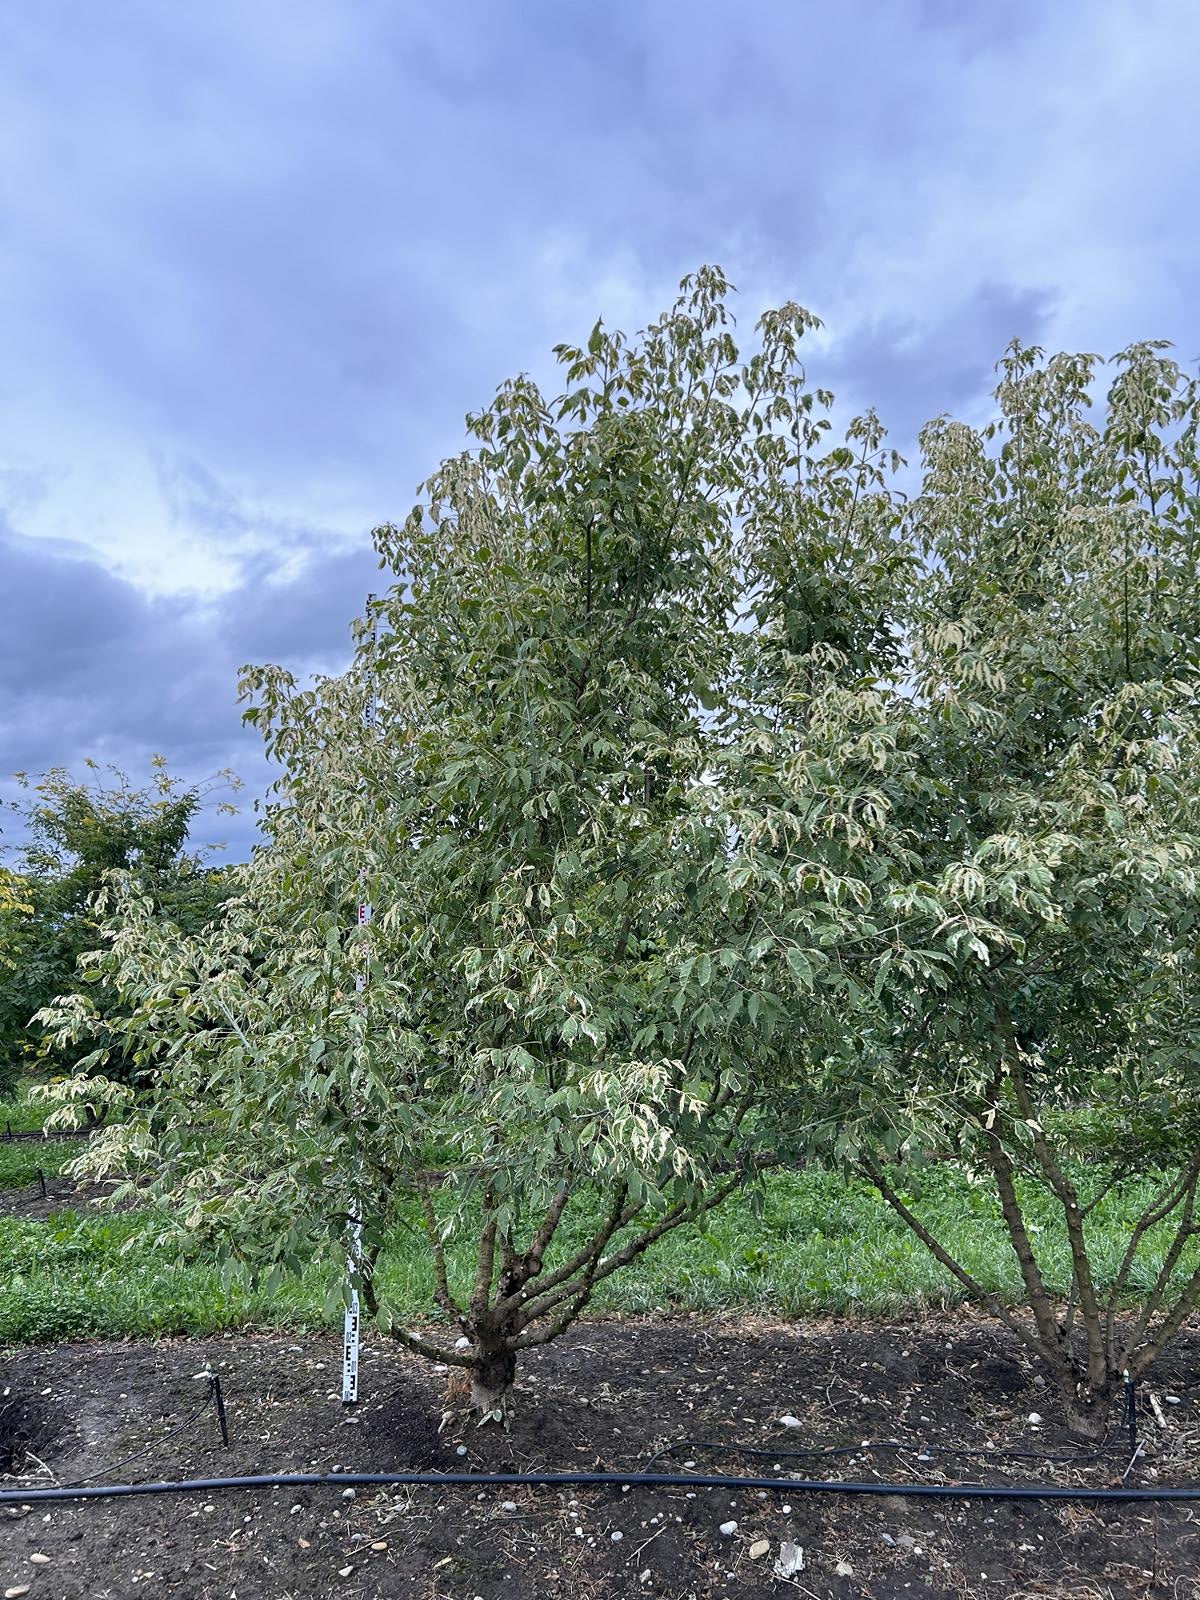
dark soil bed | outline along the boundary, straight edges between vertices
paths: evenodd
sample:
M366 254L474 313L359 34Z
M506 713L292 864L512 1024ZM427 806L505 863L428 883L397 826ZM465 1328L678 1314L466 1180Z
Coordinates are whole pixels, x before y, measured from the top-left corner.
M0 1383L0 1454L26 1487L96 1474L103 1481L295 1470L636 1469L667 1442L696 1438L761 1446L772 1453L758 1461L683 1447L663 1467L771 1473L776 1464L808 1477L1119 1484L1127 1462L1119 1450L1093 1464L973 1461L943 1453L948 1445L1064 1447L1057 1406L1008 1337L985 1320L957 1314L905 1325L782 1325L746 1320L591 1321L525 1361L516 1416L508 1433L445 1417L445 1376L376 1339L364 1349L361 1404L349 1413L338 1403L339 1343L331 1337L246 1336L133 1344L85 1343L16 1351L4 1361ZM963 1503L726 1491L424 1488L382 1492L321 1487L152 1497L8 1508L0 1519L0 1586L39 1600L121 1600L141 1594L248 1600L335 1595L347 1600L653 1596L1050 1597L1200 1596L1200 1523L1191 1506ZM1142 1484L1194 1482L1200 1438L1200 1337L1179 1344L1153 1386L1162 1421L1143 1394L1145 1454L1129 1478ZM914 1449L791 1463L780 1452L808 1442L858 1446L866 1438L907 1440ZM210 1361L223 1378L232 1441L222 1449L212 1411L173 1433L206 1393L198 1374ZM783 1539L803 1547L805 1566L787 1581L772 1574Z
M38 1179L19 1187L0 1190L0 1216L45 1221L58 1212L68 1209L83 1211L105 1202L105 1210L110 1213L115 1209L131 1210L135 1202L131 1200L116 1208L107 1198L115 1186L115 1180L98 1183L77 1181L57 1174L46 1174L44 1195Z

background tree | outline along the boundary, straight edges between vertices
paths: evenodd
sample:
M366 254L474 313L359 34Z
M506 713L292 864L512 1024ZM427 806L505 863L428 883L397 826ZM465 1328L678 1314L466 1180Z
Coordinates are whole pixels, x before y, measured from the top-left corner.
M857 456L818 456L821 432L795 351L812 318L793 305L765 317L749 362L735 349L719 271L685 281L679 302L634 343L597 325L585 348L558 347L568 389L553 403L520 378L469 423L475 447L440 467L405 525L378 529L379 554L402 578L375 607L382 634L344 677L301 688L276 667L247 674L252 711L284 773L267 821L270 837L217 926L193 939L153 917L133 888L124 892L102 971L128 1007L119 1048L160 1066L153 1097L91 1147L90 1164L138 1171L186 1229L209 1228L231 1255L273 1269L299 1268L313 1248L340 1254L348 1217L363 1219L367 1302L388 1322L386 1279L373 1271L387 1229L414 1216L429 1242L441 1330L393 1329L412 1350L469 1369L480 1410L502 1409L520 1351L560 1334L610 1275L752 1178L756 1105L800 1050L828 1053L849 994L839 948L859 934L863 868L882 824L869 759L876 701L844 664L875 637L808 640L803 674L773 668L770 689L750 686L754 607L782 574L795 525L824 526L837 554ZM770 707L785 695L804 705L804 748ZM58 1008L63 1039L88 1031L76 1004ZM361 875L376 916L369 929L353 929ZM816 625L831 603L815 590L806 607ZM826 563L841 603L847 574Z
M912 664L901 738L917 754L906 801L892 794L897 878L882 908L896 926L876 943L878 1018L860 1071L829 1082L829 1105L846 1152L881 1122L910 1155L955 1149L968 1171L994 1193L1019 1265L1028 1317L999 1304L946 1249L904 1194L920 1177L894 1170L868 1135L861 1161L885 1198L969 1293L989 1302L1051 1373L1078 1434L1100 1437L1124 1369L1144 1374L1200 1301L1195 1204L1200 1171L1198 916L1200 912L1200 574L1197 570L1197 388L1155 344L1140 344L1118 356L1101 427L1086 419L1097 360L1012 347L1001 367L998 421L980 432L941 418L923 432L925 477L909 523L928 560L902 617ZM1116 1257L1093 1245L1107 1199L1157 1173L1144 1208ZM1071 1268L1065 1281L1054 1273L1051 1241L1035 1237L1025 1196L1041 1187L1060 1212ZM1141 1303L1120 1315L1135 1287Z
M33 912L30 888L22 876L0 866L0 984L17 968L18 955L23 943L24 922ZM15 1092L18 1078L18 1057L16 1053L0 1049L0 1099L8 1098Z
M35 1065L58 1071L72 1066L74 1054L57 1051L33 1016L56 997L81 986L80 957L101 943L96 902L110 870L127 871L158 914L173 919L187 932L203 927L226 892L222 871L205 867L203 854L187 851L188 828L213 785L188 786L169 776L161 760L156 760L153 785L139 789L114 767L105 775L91 762L92 778L80 782L63 769L54 769L34 784L19 775L31 798L13 806L26 837L13 851L21 872L6 877L21 888L16 905L7 911L0 903L4 940L0 972L0 1059L10 1077ZM112 992L102 985L89 988L89 1004L101 1025L116 1002Z

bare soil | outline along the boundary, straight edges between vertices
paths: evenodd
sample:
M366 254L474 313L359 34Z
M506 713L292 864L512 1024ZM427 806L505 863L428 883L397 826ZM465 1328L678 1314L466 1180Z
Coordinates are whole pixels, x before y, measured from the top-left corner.
M117 1180L81 1183L58 1174L45 1174L45 1195L37 1179L18 1188L0 1189L0 1216L43 1221L66 1209L91 1210L103 1204L106 1212L131 1209L134 1203L131 1199L116 1208L108 1198Z
M515 1418L507 1432L446 1413L445 1376L379 1338L365 1346L359 1407L340 1406L339 1341L329 1336L247 1336L138 1343L91 1342L11 1351L0 1365L0 1470L5 1488L77 1480L122 1481L296 1470L635 1469L666 1444L692 1438L768 1449L758 1460L684 1445L663 1468L771 1474L776 1464L797 1476L885 1480L1120 1484L1127 1463L1121 1448L1093 1463L976 1460L946 1453L950 1446L1013 1446L1069 1453L1057 1404L1003 1329L966 1312L913 1323L781 1325L759 1320L594 1320L524 1360ZM497 1600L501 1597L783 1597L1087 1597L1200 1596L1200 1523L1190 1505L1071 1506L678 1489L360 1489L352 1501L331 1487L145 1497L7 1508L0 1518L0 1586L39 1600L124 1600L140 1594L248 1600L335 1595L348 1600ZM1196 1482L1200 1415L1200 1337L1191 1336L1170 1354L1152 1388L1142 1395L1144 1454L1128 1479L1145 1485ZM194 1376L210 1363L223 1379L232 1443L223 1449L211 1410L180 1430L206 1390ZM790 1463L783 1451L803 1444L848 1445L891 1437L910 1448ZM804 1568L785 1581L772 1572L783 1539L803 1547Z

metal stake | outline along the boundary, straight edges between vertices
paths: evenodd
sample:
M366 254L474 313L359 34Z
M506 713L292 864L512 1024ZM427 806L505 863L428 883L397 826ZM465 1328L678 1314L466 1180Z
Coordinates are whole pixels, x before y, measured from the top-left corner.
M342 1403L349 1404L357 1403L361 1316L359 1289L362 1261L362 1208L361 1179L355 1183L354 1213L349 1228L349 1245L347 1259L347 1304L344 1316ZM369 732L376 722L375 654L377 645L377 623L372 611L375 595L369 593L367 600L369 627L370 662L367 703L363 723ZM364 866L359 875L360 894L357 912L357 924L360 929L368 927L372 918L372 907L367 895L367 873ZM360 969L355 978L355 986L365 1012L370 956L369 945L364 941Z

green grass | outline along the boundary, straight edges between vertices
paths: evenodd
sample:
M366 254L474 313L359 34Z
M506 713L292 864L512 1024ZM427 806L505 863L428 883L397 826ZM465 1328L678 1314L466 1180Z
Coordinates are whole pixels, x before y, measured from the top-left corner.
M761 1217L743 1200L714 1213L706 1228L680 1229L599 1289L593 1309L628 1312L748 1310L773 1315L896 1315L954 1303L962 1297L957 1285L865 1185L825 1172L771 1174ZM240 1326L317 1327L331 1321L325 1298L340 1269L337 1257L313 1262L302 1277L269 1294L240 1277L224 1287L214 1258L200 1251L182 1262L167 1255L142 1217L63 1213L47 1222L0 1219L0 1344L82 1337L200 1333ZM984 1286L1015 1302L1021 1295L1015 1260L993 1200L954 1168L934 1165L911 1179L908 1193L926 1221ZM389 1239L379 1266L380 1293L401 1320L431 1321L433 1276L427 1250L412 1229L400 1227ZM1095 1214L1095 1259L1101 1281L1116 1269L1131 1223L1153 1186L1149 1177L1113 1192ZM1031 1228L1054 1288L1065 1294L1070 1262L1052 1211L1033 1191L1026 1196ZM1161 1234L1150 1237L1131 1291L1145 1290L1167 1246ZM465 1287L473 1266L467 1245L451 1254L451 1279ZM586 1218L577 1218L562 1229L560 1253L584 1237Z
M55 1173L78 1152L76 1142L69 1140L18 1140L10 1142L0 1137L0 1189L13 1189L35 1184L39 1166L48 1176ZM0 1102L0 1136L10 1129L15 1133L40 1130L47 1111L45 1107L29 1099L27 1090L23 1090L15 1099Z

